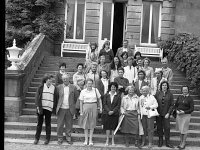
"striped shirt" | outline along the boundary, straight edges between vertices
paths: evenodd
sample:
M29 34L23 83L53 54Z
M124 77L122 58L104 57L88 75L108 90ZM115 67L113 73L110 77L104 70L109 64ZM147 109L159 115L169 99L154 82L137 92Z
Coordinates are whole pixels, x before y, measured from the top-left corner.
M55 88L52 84L50 87L46 87L48 86L45 84L44 85L42 95L42 108L47 110L52 111L53 107L54 92Z

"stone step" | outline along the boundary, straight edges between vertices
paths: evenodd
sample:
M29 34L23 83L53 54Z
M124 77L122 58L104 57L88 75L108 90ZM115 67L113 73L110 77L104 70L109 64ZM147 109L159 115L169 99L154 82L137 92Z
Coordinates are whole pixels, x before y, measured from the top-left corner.
M6 130L8 129L4 130L4 137L6 138L10 137L15 138L26 138L30 139L30 138L34 139L35 131L14 130ZM106 135L104 134L94 134L93 136L93 140L94 144L99 142L101 143L105 143L106 139ZM82 133L72 133L71 136L72 136L72 140L76 142L79 141L84 141L84 134ZM187 138L187 143L189 143L189 145L198 146L200 146L200 145L199 141L196 138L190 137ZM124 144L124 136L120 134L117 134L115 137L115 143L118 144ZM179 142L179 137L177 133L177 136L173 136L173 134L170 139L172 144L174 145L178 145L180 141ZM51 141L57 141L57 133L53 131L52 133L51 131ZM45 135L46 135L45 131L43 130L41 134L41 139L45 139ZM154 137L154 143L157 144L158 138L159 137ZM131 141L130 144L134 144L134 137L133 137L129 140Z
M45 72L44 72L42 73L38 73L34 75L34 78L42 78L44 76ZM73 74L76 72L68 72L70 75L70 77L73 77ZM55 71L51 72L50 73L54 76L55 79L56 71L54 72ZM50 72L46 72L47 73L48 73Z
M57 70L54 71L50 70L38 70L37 69L36 74L46 74L44 73L56 74L57 72ZM65 72L72 72L74 73L78 70L70 68L69 70L69 68L65 70L67 71Z

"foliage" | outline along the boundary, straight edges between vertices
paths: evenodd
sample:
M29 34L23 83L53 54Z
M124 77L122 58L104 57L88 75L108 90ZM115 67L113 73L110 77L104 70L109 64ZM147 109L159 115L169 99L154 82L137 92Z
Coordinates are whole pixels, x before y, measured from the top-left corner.
M193 89L194 87L194 91L200 91L200 38L192 34L183 33L179 33L181 34L176 35L170 39L161 41L160 40L159 45L162 49L163 48L165 54L167 54L168 59L173 62L177 64L179 64L178 65L177 69L182 71L186 73L186 78L190 81L190 85Z

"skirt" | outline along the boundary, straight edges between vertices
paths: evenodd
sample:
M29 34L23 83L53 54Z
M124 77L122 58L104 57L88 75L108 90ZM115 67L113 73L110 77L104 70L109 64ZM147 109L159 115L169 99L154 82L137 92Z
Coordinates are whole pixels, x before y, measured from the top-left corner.
M106 114L102 116L103 122L103 129L106 130L115 130L118 124L118 122L119 116L117 115L110 115Z
M138 118L138 114L136 110L132 110L134 111L129 111L127 115L126 114L122 122L121 127L121 132L123 133L138 134L139 134L139 125Z
M83 106L83 115L79 118L81 118L81 123L79 125L81 128L86 129L94 129L96 126L97 110L97 103L84 103Z
M191 115L192 114L186 114L178 115L177 113L176 122L176 130L180 132L182 134L187 134L188 132L189 126Z

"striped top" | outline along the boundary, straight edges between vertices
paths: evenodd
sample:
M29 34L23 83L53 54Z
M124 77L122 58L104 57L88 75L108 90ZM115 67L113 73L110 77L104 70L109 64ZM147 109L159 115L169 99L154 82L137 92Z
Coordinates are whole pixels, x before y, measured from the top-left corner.
M48 86L45 84L44 85L42 95L42 108L47 110L52 111L53 107L54 92L55 88L52 84L50 87L46 87Z

